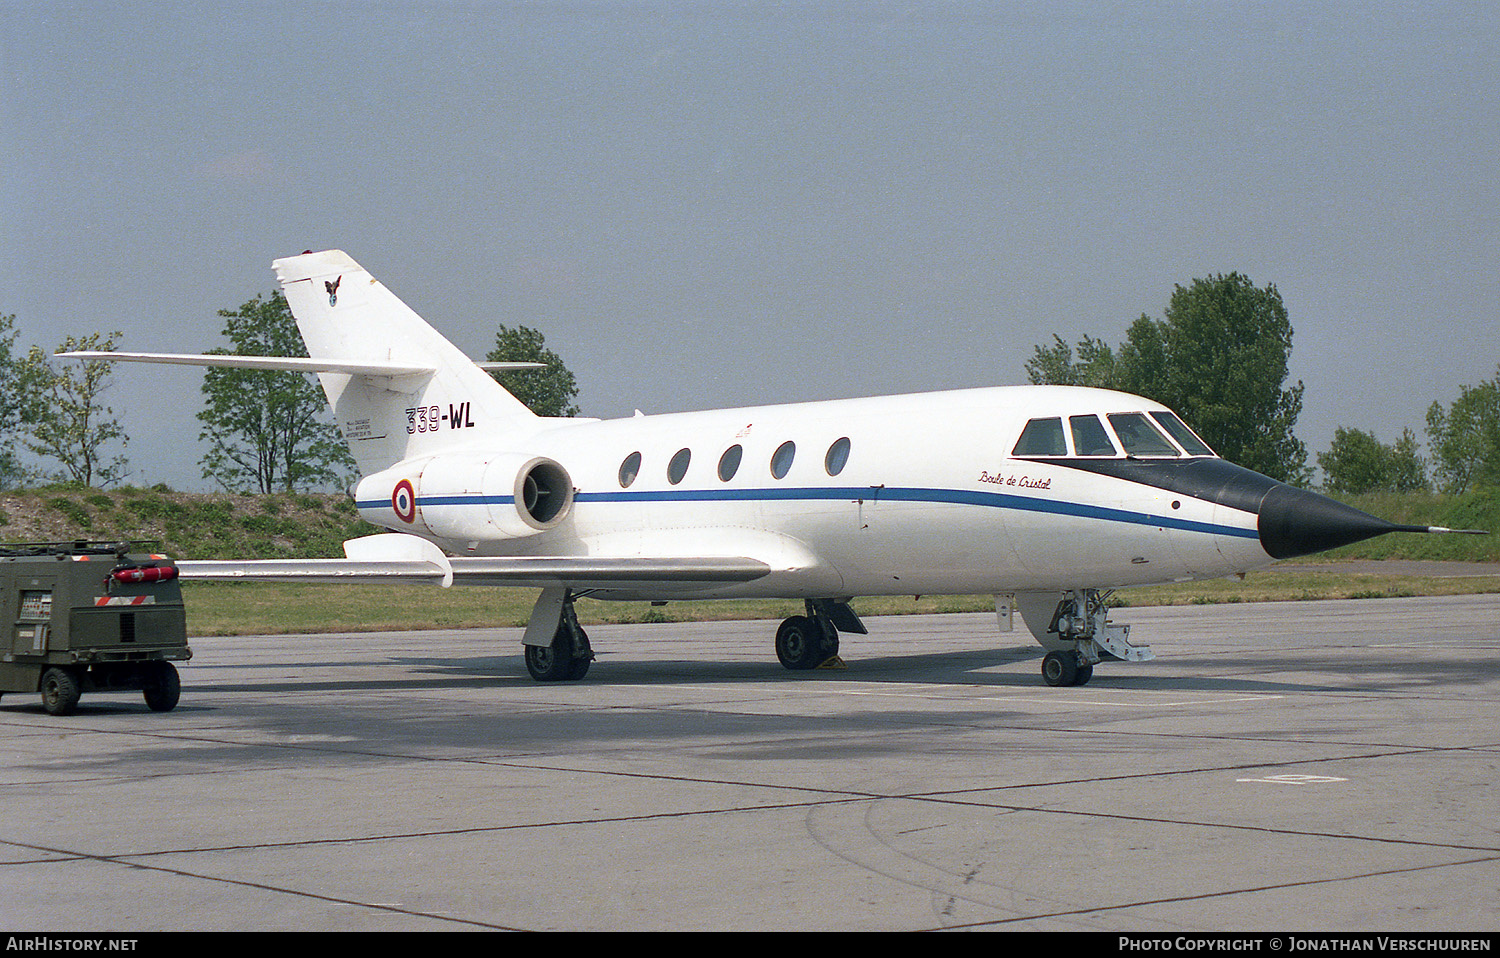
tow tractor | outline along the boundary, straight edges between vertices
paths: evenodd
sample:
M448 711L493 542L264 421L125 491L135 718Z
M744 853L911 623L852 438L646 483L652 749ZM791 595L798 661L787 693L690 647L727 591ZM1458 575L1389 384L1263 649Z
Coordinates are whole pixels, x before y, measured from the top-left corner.
M60 543L0 544L0 616L10 633L0 638L0 692L39 693L45 710L54 716L73 713L84 691L140 690L151 711L171 711L180 699L180 680L173 662L190 660L183 601L175 563L163 555L131 552L136 544L87 541Z

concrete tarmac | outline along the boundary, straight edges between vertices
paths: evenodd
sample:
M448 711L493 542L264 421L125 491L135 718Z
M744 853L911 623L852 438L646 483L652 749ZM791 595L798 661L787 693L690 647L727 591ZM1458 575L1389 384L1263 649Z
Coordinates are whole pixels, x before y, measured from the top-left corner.
M136 693L86 693L75 716L49 717L35 696L7 694L0 703L0 926L11 932L226 930L1099 930L1178 934L1235 931L1495 933L1500 927L1500 595L1128 609L1116 613L1159 657L1143 665L1102 664L1087 687L1048 689L1039 678L1040 651L1023 629L999 635L993 614L871 618L871 636L844 636L845 670L786 673L772 652L773 621L591 627L598 659L583 683L538 685L525 674L517 629L196 639L177 710L151 714Z

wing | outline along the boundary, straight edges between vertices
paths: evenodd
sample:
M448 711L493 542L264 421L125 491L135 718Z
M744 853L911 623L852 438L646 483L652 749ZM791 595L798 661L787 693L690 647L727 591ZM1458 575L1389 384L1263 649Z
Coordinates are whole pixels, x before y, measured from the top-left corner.
M448 559L445 565L422 560L303 559L226 561L184 560L176 563L180 579L239 581L358 582L404 582L439 585L465 585L614 590L633 590L648 585L669 584L678 586L746 582L768 575L772 567L758 560L741 557L512 557L494 558L462 557Z
M235 581L365 582L405 582L446 586L457 584L467 585L614 590L635 590L645 586L686 587L751 581L771 573L770 564L747 557L649 557L627 556L503 557L449 557L431 543L411 535L390 533L345 542L345 559L223 560L184 560L176 563L180 579Z

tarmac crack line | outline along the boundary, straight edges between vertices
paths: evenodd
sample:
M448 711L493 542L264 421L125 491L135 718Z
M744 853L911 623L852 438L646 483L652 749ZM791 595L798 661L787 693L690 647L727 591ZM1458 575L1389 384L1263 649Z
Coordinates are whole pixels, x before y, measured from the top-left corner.
M272 747L425 762L453 762L508 768L659 781L805 792L821 796L806 801L612 818L601 818L552 823L537 822L368 837L310 840L303 842L254 844L217 849L180 849L139 854L159 854L240 848L287 847L309 844L394 840L450 834L480 833L512 829L656 819L870 800L911 800L976 807L1187 826L1218 828L1306 837L1318 837L1470 851L1500 851L1497 847L1274 828L1247 824L1201 822L1103 812L1051 808L1047 806L963 800L962 796L1019 789L1096 784L1104 782L1257 769L1292 767L1336 761L1353 761L1437 752L1470 750L1472 746L1445 748L1419 747L1349 756L1299 759L1273 763L1259 762L1036 782L1015 783L918 793L891 794L813 786L580 767L506 759L434 757L296 743L256 743ZM191 738L225 745L225 740L209 737Z
M1072 809L1061 809L1038 806L997 805L981 802L970 802L930 795L915 796L911 799L983 808L1003 809L1007 811L1027 811L1036 813L1174 826L1219 829L1294 837L1335 839L1392 845L1471 852L1491 852L1500 854L1500 846L1494 846L1434 841L1295 829L1227 822L1198 821Z
M247 880L205 874L166 866L133 861L131 856L99 855L5 840L5 844L53 853L65 857L55 861L92 861L193 879L225 884L331 903L477 927L489 930L506 931L523 931L527 929L405 908L393 904L368 902Z
M848 797L810 800L806 801L657 813L537 822L526 822L370 835L319 838L214 846L184 847L115 854L97 854L72 851L8 839L0 838L0 845L36 850L64 856L60 858L41 858L0 864L0 871L16 865L47 864L81 860L111 861L130 865L137 859L173 855L290 849L334 845L346 845L482 834L531 829L560 828L656 821L794 809L884 799L877 795L857 795Z
M1280 883L1210 892L1194 895L1170 896L1154 899L1146 899L1109 905L1098 905L1071 910L1000 918L954 925L940 926L924 930L935 931L956 930L1047 919L1063 919L1159 905L1210 900L1263 892L1359 881L1367 879L1493 862L1498 860L1494 856L1443 863L1435 863L1380 870L1348 875Z
M1346 762L1429 754L1453 751L1468 751L1469 747L1441 748L1422 747L1331 757L1315 757L1269 762L1251 762L1227 765L1216 765L1177 769L1164 769L1115 775L1105 775L1037 782L1026 782L972 787L967 789L939 790L920 794L937 796L972 794L995 791L1094 784L1208 773L1238 772L1276 768L1286 768L1333 762Z
M154 856L366 843L501 832L522 829L590 826L817 807L860 802L905 801L988 809L1009 814L1021 812L1278 835L1367 842L1411 847L1500 853L1500 847L1287 828L1228 822L1214 822L1051 807L1045 805L989 802L965 799L964 795L1028 786L998 786L957 791L898 793L882 793L760 782L541 765L533 763L500 763L471 759L456 760L530 770L579 773L660 781L818 793L804 801L759 804L624 816L609 816L546 822L526 822L383 834L192 848L177 848L117 855L96 855L62 852L42 846L2 839L3 844L88 858L124 861ZM1086 784L1116 780L1115 775L1049 784ZM1264 764L1191 770L1195 772L1240 770L1245 767L1266 768ZM1171 770L1124 778L1167 776L1185 773ZM1296 765L1304 762L1286 762L1277 765Z

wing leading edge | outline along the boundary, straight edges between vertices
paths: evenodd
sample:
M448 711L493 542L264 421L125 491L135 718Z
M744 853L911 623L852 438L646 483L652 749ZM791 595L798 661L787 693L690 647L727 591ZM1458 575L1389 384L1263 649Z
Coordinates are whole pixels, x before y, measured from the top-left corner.
M431 543L410 535L390 533L345 542L346 559L216 560L186 560L176 563L182 579L233 581L361 582L409 582L442 586L461 585L618 590L635 589L654 584L686 585L748 582L771 573L771 565L748 557L647 557L625 556L533 557L449 557Z

